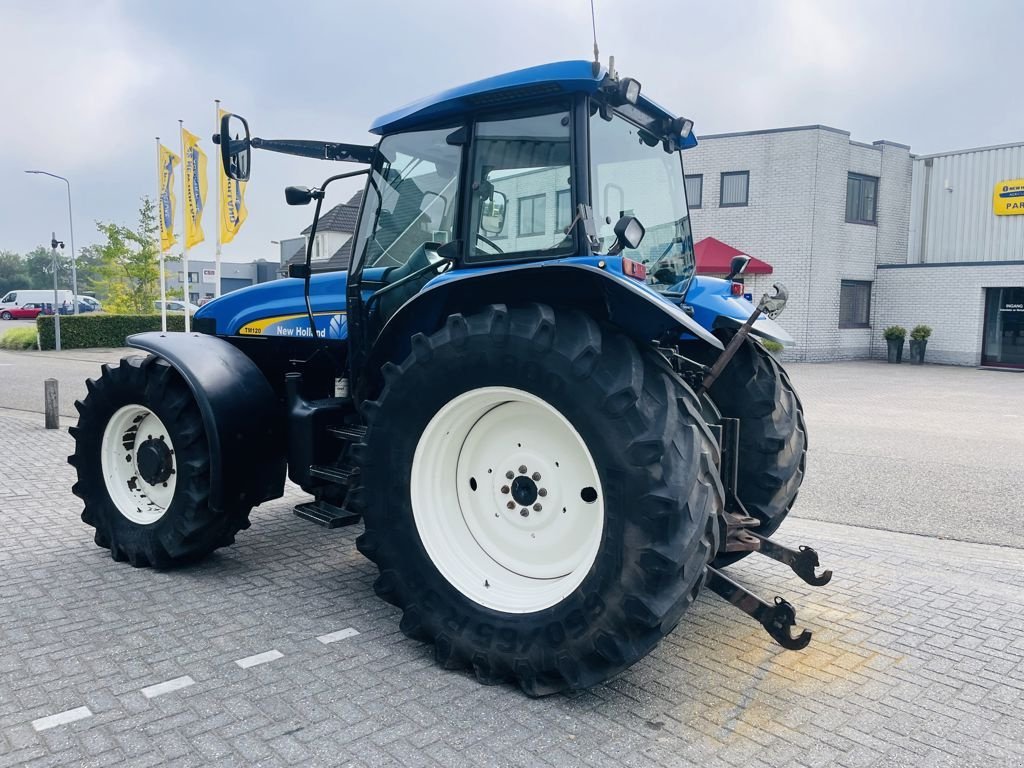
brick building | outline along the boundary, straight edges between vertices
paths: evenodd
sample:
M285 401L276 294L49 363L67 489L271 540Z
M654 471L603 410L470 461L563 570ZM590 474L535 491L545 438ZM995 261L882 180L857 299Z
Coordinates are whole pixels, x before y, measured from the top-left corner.
M929 361L959 364L1024 367L1024 214L1024 166L1024 144L915 157L907 146L884 140L868 144L851 140L848 132L819 125L699 137L698 147L684 154L694 239L714 238L771 265L773 273L747 277L748 290L757 298L779 280L790 289L790 302L782 320L799 345L786 353L787 359L813 361L885 356L882 330L889 325L929 324L935 330L928 348Z

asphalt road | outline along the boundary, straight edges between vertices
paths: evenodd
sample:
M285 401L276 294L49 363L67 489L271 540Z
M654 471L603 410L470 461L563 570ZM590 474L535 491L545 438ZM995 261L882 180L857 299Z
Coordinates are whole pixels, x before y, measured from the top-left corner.
M35 327L36 323L35 319L14 319L10 320L0 320L0 338L9 330L20 327Z
M819 364L794 364L787 367L804 404L810 443L806 478L792 514L797 517L974 542L1024 547L1024 530L1010 524L1019 499L1024 498L1024 375L947 366L894 366L872 361ZM0 409L42 412L44 378L58 378L62 415L77 418L74 401L85 396L85 378L98 376L103 362L115 362L132 349L21 353L0 351Z

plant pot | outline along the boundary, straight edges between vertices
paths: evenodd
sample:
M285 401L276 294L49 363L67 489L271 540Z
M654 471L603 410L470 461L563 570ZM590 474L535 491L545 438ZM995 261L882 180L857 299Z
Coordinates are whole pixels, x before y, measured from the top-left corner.
M924 363L925 352L927 344L927 340L910 340L910 364L920 365Z
M901 363L902 361L904 346L904 339L887 339L888 355L888 363Z

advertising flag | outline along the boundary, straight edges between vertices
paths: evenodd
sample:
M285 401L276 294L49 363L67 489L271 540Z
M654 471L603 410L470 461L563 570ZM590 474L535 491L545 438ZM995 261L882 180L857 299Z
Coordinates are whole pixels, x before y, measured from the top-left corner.
M201 224L203 211L207 196L206 155L199 146L199 137L182 128L182 138L184 158L185 230L184 234L186 247L191 247L203 241L205 237Z
M240 229L247 217L247 211L244 201L246 183L229 178L219 166L218 176L220 184L220 243L229 243ZM222 118L229 113L223 110L219 110L219 117Z
M173 189L174 168L181 162L179 157L161 144L159 148L159 203L160 248L163 253L168 250L177 242L174 230L174 216L176 201Z

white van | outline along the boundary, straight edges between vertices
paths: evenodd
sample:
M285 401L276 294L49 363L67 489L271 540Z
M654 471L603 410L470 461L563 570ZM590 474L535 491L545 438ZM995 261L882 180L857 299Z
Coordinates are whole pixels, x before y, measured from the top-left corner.
M48 304L55 304L54 290L50 289L20 289L10 291L0 299L0 310L12 307L20 307L27 303ZM55 309L59 309L66 301L69 308L73 308L73 293L69 290L58 290Z

